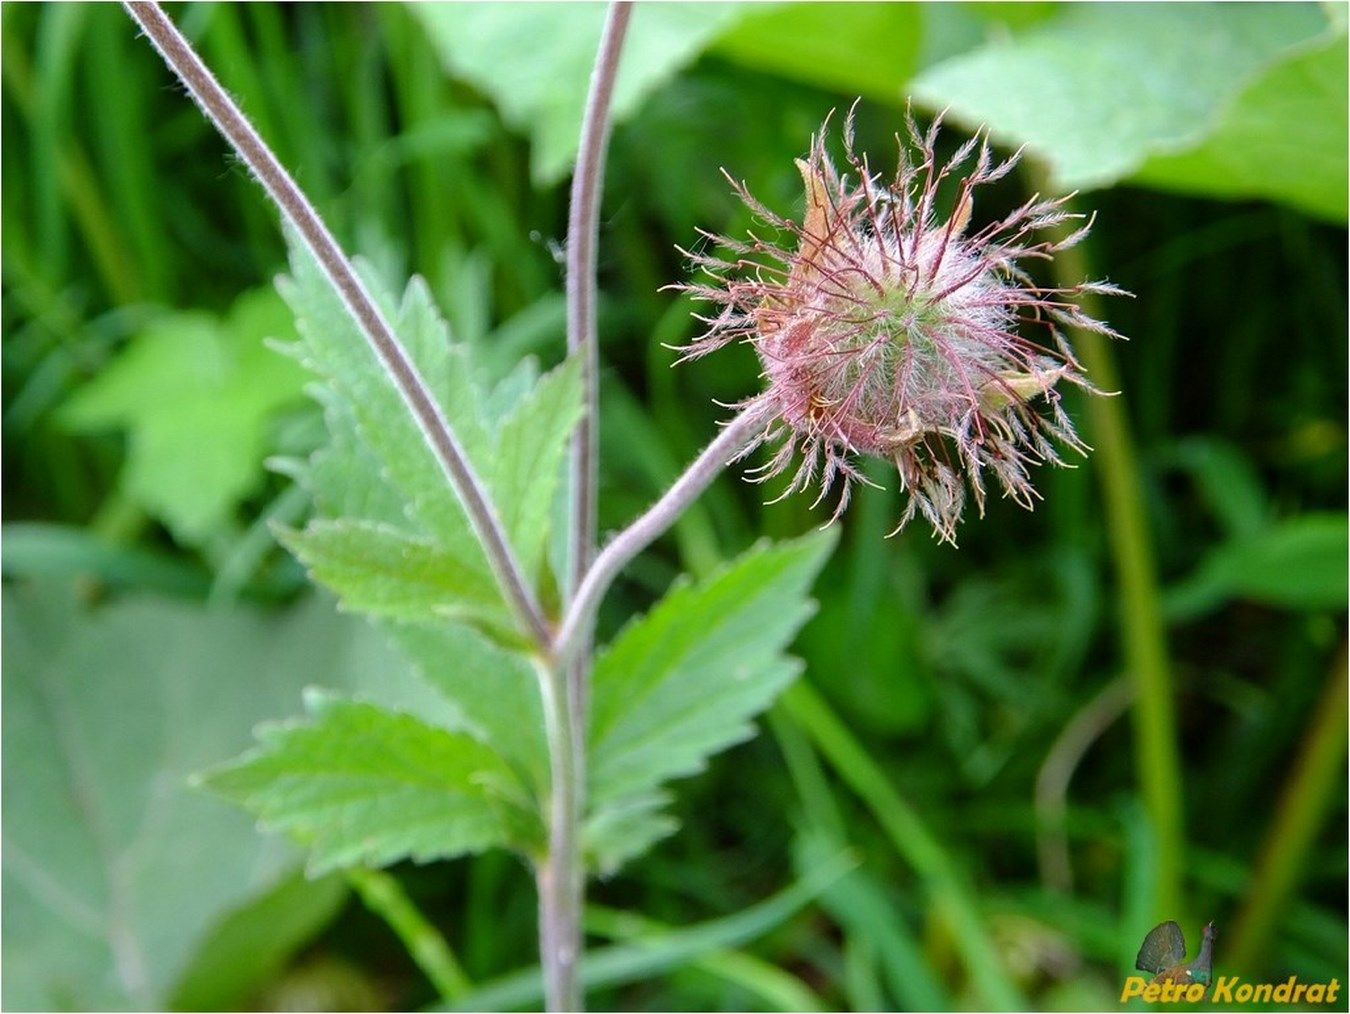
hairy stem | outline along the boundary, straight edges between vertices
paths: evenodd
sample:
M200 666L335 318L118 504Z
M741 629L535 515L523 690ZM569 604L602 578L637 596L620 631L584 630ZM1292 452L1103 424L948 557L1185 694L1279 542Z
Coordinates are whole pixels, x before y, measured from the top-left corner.
M581 787L575 762L580 752L572 737L577 724L573 721L564 667L539 661L537 665L550 755L551 784L548 814L549 839L547 853L536 861L536 880L539 908L539 946L547 1006L550 1011L578 1011L582 1009L579 973L581 945L581 921L584 890L584 859L580 845Z
M407 405L466 512L509 603L525 629L542 648L549 643L550 629L509 545L501 523L485 487L419 373L316 210L207 67L155 2L126 2L125 7L188 90L203 112L246 164L303 239Z
M596 331L596 257L600 201L609 128L609 111L621 51L632 10L631 3L618 0L610 6L592 74L582 128L578 157L571 187L566 256L567 338L569 353L581 353L585 412L573 436L571 471L572 521L568 594L575 593L595 553L598 461L598 341Z
M1120 631L1126 667L1134 690L1133 712L1137 776L1157 844L1158 868L1153 901L1155 918L1173 918L1181 911L1185 842L1181 770L1174 691L1154 553L1132 434L1123 397L1087 398L1090 439L1096 450L1092 459L1101 487L1105 522L1118 585ZM1104 391L1119 391L1118 374L1108 338L1081 328L1072 328L1070 337L1089 378ZM1056 284L1066 288L1092 276L1082 244L1061 250L1051 264ZM1092 295L1083 295L1078 303L1089 316L1099 317ZM1047 231L1060 240L1072 230L1067 221ZM1032 170L1034 188L1046 192L1043 171Z
M566 598L572 598L593 558L597 531L599 398L598 393L599 354L596 321L596 270L600 203L610 122L609 110L632 4L617 0L609 8L589 86L570 198L566 262L567 336L569 354L582 356L583 414L571 440L571 521ZM577 967L581 945L579 927L586 884L582 855L575 843L585 806L586 749L591 652L589 642L561 671L563 678L571 755L566 808L555 802L555 817L569 822L569 827L551 826L547 879L540 878L542 952L550 1010L579 1010L582 998L577 987ZM546 902L543 887L555 893L552 902ZM553 919L567 925L544 930Z
M600 552L587 572L569 606L554 643L554 658L560 664L566 664L589 639L597 606L613 581L628 563L672 525L682 513L728 465L754 445L773 417L774 408L760 399L742 410L698 456L654 505L622 531Z

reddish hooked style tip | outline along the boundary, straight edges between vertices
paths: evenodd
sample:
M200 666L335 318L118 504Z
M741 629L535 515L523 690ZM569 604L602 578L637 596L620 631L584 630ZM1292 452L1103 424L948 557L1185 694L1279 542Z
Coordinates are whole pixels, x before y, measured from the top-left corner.
M805 186L805 208L801 223L779 217L754 199L743 184L727 177L742 200L778 234L773 241L753 235L743 242L705 234L730 255L687 254L712 280L676 287L720 308L714 316L700 316L708 330L686 347L683 362L741 340L756 346L767 386L749 401L770 404L775 417L762 438L779 446L753 477L757 482L785 472L802 452L786 495L820 482L819 502L837 481L842 491L832 521L847 507L853 481L868 482L855 463L860 454L893 460L907 501L895 532L922 513L940 539L953 542L968 489L983 514L986 472L995 475L1005 494L1030 509L1036 498L1028 467L1045 461L1064 465L1055 444L1086 452L1060 402L1060 382L1092 390L1057 324L1067 324L1117 336L1108 326L1083 314L1071 298L1085 292L1120 293L1108 283L1085 283L1067 289L1038 287L1018 262L1048 258L1084 237L1090 221L1060 241L1036 240L1035 232L1085 217L1065 211L1066 198L1034 198L1001 219L972 231L973 191L1008 174L1019 155L995 164L986 136L976 135L940 166L934 152L941 117L923 134L907 113L908 143L901 139L896 175L885 183L854 150L852 110L842 129L848 173L839 173L824 149L824 132L813 138L808 160L796 162ZM937 194L950 187L952 216L938 218Z

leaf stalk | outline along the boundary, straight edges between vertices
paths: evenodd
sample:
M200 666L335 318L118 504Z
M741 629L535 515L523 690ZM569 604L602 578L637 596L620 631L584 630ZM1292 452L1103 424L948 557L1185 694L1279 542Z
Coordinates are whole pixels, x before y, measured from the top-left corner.
M527 632L541 646L549 645L551 630L507 540L502 523L485 486L420 374L319 214L232 99L157 3L150 0L123 4L217 130L242 159L308 247L408 407L472 524L506 599Z

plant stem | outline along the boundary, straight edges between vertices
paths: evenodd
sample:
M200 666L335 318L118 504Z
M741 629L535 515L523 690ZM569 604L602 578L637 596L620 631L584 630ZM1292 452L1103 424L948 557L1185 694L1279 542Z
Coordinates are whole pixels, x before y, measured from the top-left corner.
M616 577L631 560L671 526L689 504L699 496L724 468L754 446L772 419L774 408L766 402L757 399L735 416L675 481L655 504L616 536L598 555L582 581L567 611L554 642L554 659L563 665L577 653L588 639L598 604Z
M442 999L456 1000L469 993L473 986L443 936L415 906L395 877L385 871L356 866L345 870L346 878L368 908L382 918L396 934L418 966L437 990Z
M539 910L539 947L547 1007L551 1012L582 1010L579 974L582 908L584 887L583 857L580 846L580 789L575 762L579 752L572 736L577 725L573 720L564 667L539 661L535 662L539 677L550 758L551 783L548 816L549 839L547 853L535 862Z
M566 265L567 337L569 354L582 356L583 414L573 434L570 461L571 528L569 534L569 567L564 600L573 597L594 556L597 533L599 399L598 394L599 351L596 323L596 270L600 205L609 128L609 109L632 5L618 0L609 7L590 81L570 197ZM585 806L586 752L591 645L589 636L577 655L561 668L570 756L564 800L560 801L560 772L554 769L554 823L550 830L550 853L539 877L541 910L541 962L546 970L547 1000L551 1010L581 1010L582 998L577 985L581 945L580 922L585 890L584 860L576 843ZM547 903L545 888L554 896Z
M632 10L631 3L618 0L610 5L590 82L576 166L571 186L566 256L567 341L569 353L582 355L584 414L573 435L571 467L572 522L568 592L574 595L595 553L598 470L598 341L596 331L596 255L600 204L609 126L609 111L621 51Z
M407 405L466 512L508 601L525 629L543 649L550 643L550 628L514 556L489 495L436 401L402 346L315 209L214 76L155 2L128 2L124 5L209 119L245 163L303 239Z
M1101 484L1105 524L1119 588L1119 616L1125 664L1134 688L1134 724L1137 776L1157 845L1158 865L1153 902L1154 918L1175 919L1180 914L1185 838L1174 692L1152 544L1132 436L1122 396L1087 398L1094 466ZM1106 391L1119 391L1118 375L1108 338L1080 328L1073 329L1072 340L1091 382ZM1058 252L1052 263L1057 286L1069 288L1092 275L1081 243ZM1085 313L1098 318L1094 297L1087 293L1078 300ZM1047 230L1061 239L1072 230L1072 222Z

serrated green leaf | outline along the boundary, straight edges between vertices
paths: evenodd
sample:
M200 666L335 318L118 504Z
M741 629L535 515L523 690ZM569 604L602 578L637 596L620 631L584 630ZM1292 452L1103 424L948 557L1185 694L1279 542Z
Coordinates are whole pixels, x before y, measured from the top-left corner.
M278 280L278 286L293 310L302 339L301 354L305 364L326 379L353 419L361 442L379 466L379 478L397 490L420 534L432 537L449 554L490 575L490 569L466 517L439 464L403 400L311 256L292 241L292 277ZM424 285L411 283L395 321L399 337L453 426L470 457L485 458L488 446L462 350L453 345ZM371 282L378 300L387 304L390 300ZM335 490L328 498L337 499L343 495ZM324 473L340 483L342 477ZM369 486L368 477L356 481Z
M406 858L421 862L477 852L493 846L513 846L525 850L534 843L517 838L522 820L508 811L522 803L522 790L516 777L495 752L474 739L365 702L310 695L310 722L269 725L259 728L260 748L202 777L203 784L254 813L264 825L282 831L308 847L312 875L359 862L382 866Z
M374 522L382 522L399 529L418 530L417 525L374 454L362 442L352 408L332 389L316 384L313 389L323 406L328 439L296 472L297 479L309 493L319 514L331 518L358 518Z
M492 746L517 772L521 781L543 799L549 782L548 751L537 676L530 662L519 653L505 649L476 632L458 624L396 626L389 630L390 637L416 667L421 680L449 705L449 712L436 722L467 733Z
M243 294L223 320L201 310L171 314L149 325L101 372L74 393L61 412L63 423L78 430L125 428L129 437L123 482L127 493L186 542L199 543L227 524L234 509L259 486L264 476L263 461L270 449L269 428L279 410L301 400L304 372L266 348L265 339L290 337L295 331L285 307L270 288Z
M584 832L584 846L588 864L602 877L611 875L630 859L642 854L657 842L673 833L679 827L676 819L663 811L670 801L669 793L656 792L651 794L625 797L622 803L601 808L587 821Z
M411 5L410 10L420 19L448 71L474 84L496 102L506 123L530 134L533 142L531 166L534 179L543 185L555 182L568 174L576 153L587 87L605 17L606 6L599 3L454 3ZM611 104L611 119L617 124L632 115L647 96L697 56L710 40L741 16L744 5L731 3L657 4L635 7Z
M716 575L697 584L680 583L650 613L630 624L596 660L593 679L590 786L594 822L604 822L606 809L630 810L635 797L647 797L668 780L701 771L709 756L751 735L751 721L799 671L799 664L781 653L813 608L807 596L810 583L834 544L833 531L775 545L758 545ZM594 851L603 855L607 846L597 840Z
M1132 174L1151 156L1193 149L1213 133L1227 104L1256 76L1294 47L1326 31L1327 19L1314 4L1195 4L1108 4L1068 5L1063 15L1042 26L951 59L922 72L911 85L915 98L935 108L950 107L951 117L970 127L986 123L994 137L1011 144L1025 143L1049 165L1057 188L1105 187ZM1206 180L1196 181L1206 193Z
M329 602L314 602L269 617L251 609L216 610L144 596L129 597L96 609L81 605L65 587L11 582L4 593L3 770L4 852L3 1005L6 1010L166 1010L171 989L218 918L267 889L299 862L296 853L276 838L260 836L246 815L187 786L189 773L227 759L249 744L251 726L266 717L294 710L302 686L319 680L336 689L413 679L403 663L366 624L337 615Z
M564 455L571 433L582 414L581 362L575 357L542 378L502 423L492 474L491 487L505 530L527 576L535 577L541 563Z
M313 578L338 594L345 608L383 617L407 621L441 621L458 618L485 624L496 630L510 630L512 621L491 577L442 550L432 540L411 536L382 523L351 520L319 520L311 521L304 530L278 529L279 540L309 568Z

